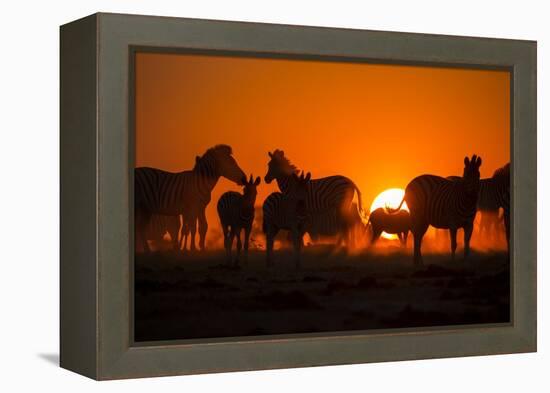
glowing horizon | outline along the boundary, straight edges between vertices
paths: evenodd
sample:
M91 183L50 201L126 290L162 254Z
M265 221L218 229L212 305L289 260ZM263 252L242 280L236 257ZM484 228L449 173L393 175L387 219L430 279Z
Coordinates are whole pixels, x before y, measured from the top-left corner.
M427 173L445 176L462 174L464 156L476 153L483 157L482 177L490 177L495 170L510 160L510 73L506 71L414 66L200 55L150 53L137 53L136 58L136 119L136 166L149 166L173 172L192 169L196 157L215 144L225 143L233 146L234 156L245 173L261 177L256 205L260 205L271 192L278 191L276 181L267 186L262 180L267 171L268 152L280 148L298 168L311 172L313 178L341 174L353 180L361 191L364 208L369 207L382 189L403 188L416 176ZM214 189L207 213L210 231L219 230L219 221L214 207L222 192L243 189L222 178Z

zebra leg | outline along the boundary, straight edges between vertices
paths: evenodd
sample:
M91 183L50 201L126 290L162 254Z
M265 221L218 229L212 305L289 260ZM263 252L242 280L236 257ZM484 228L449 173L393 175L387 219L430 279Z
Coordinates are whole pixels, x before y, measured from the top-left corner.
M183 238L183 228L179 228L177 234L177 250L178 252L181 251L182 242Z
M179 241L179 227L174 227L170 232L170 236L173 250L176 251L178 251L180 242Z
M228 264L231 264L231 255L232 241L231 234L228 227L229 226L222 226L222 227L224 238L224 247L226 251L226 259Z
M143 252L147 254L151 252L145 235L145 231L141 228L136 228L136 233L135 238L136 244L142 248Z
M196 217L192 217L189 221L190 231L190 251L192 252L196 251L195 239L197 228L197 219Z
M457 242L456 238L457 234L457 228L451 228L449 229L451 244L451 251L452 259L454 262L455 258L455 254L457 246Z
M372 235L371 239L370 246L374 246L376 242L380 236L382 232L382 230L381 229L372 227Z
M244 256L243 260L246 265L248 262L248 257L249 241L251 229L251 227L246 227L244 231Z
M151 252L147 240L147 230L149 227L151 219L151 215L146 213L142 211L136 210L135 217L135 241L143 250L143 252L147 254Z
M423 265L423 260L421 252L421 247L422 239L424 235L428 228L427 224L422 226L419 226L413 229L414 245L414 263L417 265Z
M472 235L473 229L473 223L470 223L464 226L464 259L468 258L470 254L470 240Z
M484 238L487 231L486 228L486 215L482 210L480 213L479 230L479 234L480 238Z
M180 247L184 253L185 252L187 251L187 242L189 233L188 231L184 233L182 233L182 242L181 240L182 245Z
M506 234L506 238L508 251L510 250L510 213L509 209L507 212L505 209L504 214L504 221Z
M237 244L237 256L235 260L235 267L239 265L240 260L240 256L242 248L241 235L241 230L240 228L236 230Z
M301 255L302 238L297 230L292 231L294 254L295 265L296 269L300 269L301 265L301 261L300 260Z
M198 218L199 240L199 247L201 251L205 251L205 242L208 225L206 218L205 211L205 209L202 209L199 214Z
M404 232L403 233L403 246L406 247L407 245L407 241L409 232L408 230Z
M401 246L404 247L406 246L407 236L407 232L402 232L398 233L398 236Z
M354 244L353 233L352 227L347 226L342 229L342 231L341 238L348 250L352 248L353 248Z
M273 263L273 251L274 239L277 234L278 230L277 230L273 228L269 228L266 232L266 261L267 267L271 267Z

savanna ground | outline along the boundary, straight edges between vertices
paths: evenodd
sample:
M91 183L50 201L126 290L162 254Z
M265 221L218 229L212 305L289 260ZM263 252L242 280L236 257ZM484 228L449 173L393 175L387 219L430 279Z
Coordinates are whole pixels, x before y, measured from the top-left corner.
M463 260L459 248L456 261L452 262L448 251L428 250L424 256L424 267L416 267L412 264L411 247L404 249L397 246L396 241L383 241L375 250L362 250L349 254L330 245L309 246L304 248L301 270L295 270L290 250L282 249L275 252L275 266L266 268L265 252L260 249L251 250L248 263L237 268L229 268L225 263L225 252L221 250L182 254L173 252L157 252L149 255L137 254L135 268L135 341L144 341L342 331L389 328L397 328L508 322L510 318L510 274L508 253L501 249L478 251L474 249L469 260Z

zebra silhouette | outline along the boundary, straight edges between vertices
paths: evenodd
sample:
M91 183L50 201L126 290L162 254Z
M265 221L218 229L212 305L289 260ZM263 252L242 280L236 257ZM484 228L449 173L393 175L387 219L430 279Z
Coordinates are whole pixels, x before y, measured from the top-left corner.
M153 214L146 229L146 239L160 244L164 239L165 234L168 233L170 237L170 241L174 250L178 250L179 246L180 216L165 215Z
M339 222L343 224L347 222L346 217L350 212L355 191L357 193L359 212L363 211L360 191L353 181L341 175L337 175L311 180L308 184L306 203L307 214L312 218L307 231L312 239L315 240L320 236L325 235L329 236L340 235L348 240L350 227L338 225L333 226L325 225L315 225L316 222L322 223L322 220L315 220L314 216L320 214L329 217L336 217L341 214ZM281 192L285 194L289 192L289 188L292 183L293 175L297 173L297 169L284 154L283 150L276 150L272 153L268 152L270 159L268 166L268 171L264 178L266 183L269 184L275 179Z
M478 196L477 209L480 213L480 226L479 231L480 235L487 234L498 229L501 224L501 219L499 216L499 210L503 208L503 216L505 227L506 238L509 243L510 185L510 175L509 162L496 170L491 178L480 179L480 186ZM450 176L448 178L454 180L460 179L460 177Z
M409 212L403 209L393 212L388 208L382 208L382 207L374 210L370 215L367 225L370 224L372 233L371 242L373 246L383 232L397 235L402 245L406 246L408 234L411 228L411 221Z
M268 266L272 266L274 239L280 230L288 230L291 234L294 252L294 259L296 268L300 268L300 256L305 224L307 218L306 201L308 193L308 186L311 176L309 172L305 177L303 173L299 176L295 173L291 174L291 180L289 181L286 193L275 192L269 195L265 200L263 204L263 231L266 237L266 261Z
M510 230L510 189L511 185L510 172L510 163L508 163L495 171L491 179L491 199L493 199L498 207L503 209L503 215L505 227L507 244L509 250Z
M190 250L195 250L195 237L198 221L199 241L199 246L203 251L205 247L205 239L208 226L205 213L205 209L211 199L211 191L217 183L220 177L224 177L240 185L245 175L233 157L231 147L226 145L217 145L207 150L201 157L197 157L195 167L191 170L173 173L146 167L136 168L134 173L135 197L134 201L136 229L136 243L142 245L145 252L150 251L142 229L147 227L152 214L177 215L182 214L189 226L191 238Z
M410 211L411 228L414 238L414 264L422 264L421 245L422 239L430 224L436 228L450 229L452 259L454 259L457 245L456 236L458 228L464 228L464 257L469 255L469 244L472 233L474 219L476 214L480 175L479 168L482 162L481 157L473 155L472 160L465 156L464 163L465 167L462 178L450 179L432 175L421 175L412 180L406 187L404 197L397 209L391 209L392 212L399 211L405 201Z
M244 261L247 262L248 258L249 239L255 214L255 202L257 194L257 187L260 183L260 176L254 180L251 174L248 182L245 177L242 181L244 185L243 195L237 192L230 191L223 194L218 201L217 206L217 210L220 220L224 236L224 244L227 256L228 264L231 265L232 259L231 251L234 238L237 237L237 257L234 264L238 265L242 246L241 241L241 232L244 228Z

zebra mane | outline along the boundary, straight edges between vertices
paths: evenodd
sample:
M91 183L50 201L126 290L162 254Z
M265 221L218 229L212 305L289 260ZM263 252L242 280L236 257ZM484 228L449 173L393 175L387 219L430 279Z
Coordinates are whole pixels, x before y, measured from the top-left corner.
M213 161L215 161L216 157L223 156L228 156L232 155L232 148L228 145L223 144L219 144L212 147L207 150L202 156L196 156L195 164L192 170L196 171L207 168L207 167L211 166Z
M273 152L272 156L272 160L273 158L277 163L283 167L286 172L287 170L288 174L290 174L294 173L298 174L299 170L294 164L292 164L290 160L284 155L284 151L277 149Z
M217 155L233 155L231 146L224 144L219 144L208 149L203 156L203 157L210 154Z

